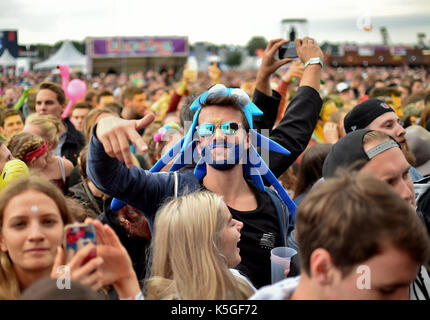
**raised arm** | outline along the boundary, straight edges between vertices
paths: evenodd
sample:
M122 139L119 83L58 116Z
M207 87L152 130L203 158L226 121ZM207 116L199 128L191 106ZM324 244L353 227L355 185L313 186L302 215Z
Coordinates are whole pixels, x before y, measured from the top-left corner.
M146 146L137 132L141 127L147 125L152 118L147 116L140 120L128 120L112 117L107 117L100 120L94 129L94 133L91 139L88 152L87 163L87 174L96 187L105 193L126 202L142 211L149 221L152 220L159 205L165 198L173 194L173 186L174 180L171 174L153 173L134 166L130 168L126 167L122 161L127 157L131 162L131 154L129 146L129 141L133 142L141 150L145 150Z
M322 68L320 64L309 64L304 70L300 86L285 112L282 119L276 128L271 131L270 138L288 149L291 153L289 156L281 155L277 153L271 152L269 166L273 173L278 177L290 166L305 149L311 137L317 121L322 105L322 101L320 97L319 92ZM323 56L322 51L313 39L307 37L303 39L296 39L295 42L299 58L304 63L308 62L311 58L319 58L322 62Z
M303 74L304 68L300 60L296 60L291 63L290 67L287 71L282 77L276 90L281 96L280 106L279 106L275 124L277 124L281 121L286 109L287 105L286 100L287 102L287 92L290 84L297 80L302 78Z

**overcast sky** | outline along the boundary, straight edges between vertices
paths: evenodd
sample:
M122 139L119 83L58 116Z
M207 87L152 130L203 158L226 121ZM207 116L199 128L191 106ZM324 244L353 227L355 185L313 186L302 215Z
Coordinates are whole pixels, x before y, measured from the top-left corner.
M197 0L71 0L0 0L0 30L18 30L18 44L42 43L53 44L59 40L68 39L81 41L87 37L108 36L188 36L190 43L204 41L220 44L230 44L245 45L252 36L258 35L270 39L287 35L282 32L281 19L304 18L308 20L307 25L299 26L299 34L307 33L320 42L327 40L333 42L354 41L360 43L381 43L380 26L386 26L391 42L395 44L412 44L417 42L417 32L427 33L426 43L430 41L430 0L327 0L323 1L303 0L217 0L211 1ZM359 29L371 22L372 32Z

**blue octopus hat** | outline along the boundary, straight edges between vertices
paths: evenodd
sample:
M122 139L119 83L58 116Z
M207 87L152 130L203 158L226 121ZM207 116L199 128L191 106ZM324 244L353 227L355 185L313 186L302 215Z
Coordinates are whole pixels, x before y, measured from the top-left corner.
M265 191L262 176L272 185L288 208L294 220L297 206L271 171L256 149L257 147L283 154L289 155L291 153L282 146L257 132L253 128L252 116L256 116L263 115L263 112L250 100L248 95L243 90L236 88L228 88L221 84L216 84L196 98L190 106L190 110L195 111L191 126L184 137L173 146L150 170L150 172L158 172L173 159L178 156L168 172L179 170L187 164L192 163L191 159L196 146L193 138L196 130L198 117L202 107L208 97L229 96L233 96L237 98L238 103L242 109L249 124L251 136L251 147L249 148L247 160L243 165L244 171L253 181L261 191ZM202 156L195 167L194 173L200 181L206 174L206 164ZM112 210L117 210L126 204L119 200L114 198L111 204Z

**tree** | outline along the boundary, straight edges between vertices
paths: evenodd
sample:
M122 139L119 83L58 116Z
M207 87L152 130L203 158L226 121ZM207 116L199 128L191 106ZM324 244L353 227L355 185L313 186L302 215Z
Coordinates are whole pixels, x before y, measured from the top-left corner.
M84 41L80 42L79 41L71 40L72 44L80 53L85 54L85 43ZM53 45L52 50L54 52L58 51L59 47L60 48L64 41L62 40L57 42Z
M72 40L72 43L74 46L80 53L85 54L86 52L85 53L86 49L86 46L85 41L76 41Z
M242 54L241 52L237 50L233 50L226 55L226 59L225 63L229 66L231 67L235 67L240 65L242 61Z
M246 46L246 47L250 56L256 56L256 50L259 49L265 49L268 43L268 42L264 37L260 36L253 36L248 42Z

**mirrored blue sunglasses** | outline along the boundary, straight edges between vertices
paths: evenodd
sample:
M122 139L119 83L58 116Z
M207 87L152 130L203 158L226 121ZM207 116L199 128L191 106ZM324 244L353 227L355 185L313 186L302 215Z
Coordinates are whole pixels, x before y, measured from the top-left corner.
M227 122L220 124L219 127L224 135L235 135L238 133L239 129L241 126L241 124L234 122ZM196 127L199 136L202 137L210 137L214 134L216 126L215 124L207 123L206 124L202 124Z

